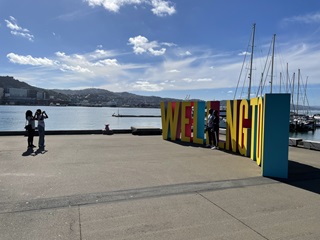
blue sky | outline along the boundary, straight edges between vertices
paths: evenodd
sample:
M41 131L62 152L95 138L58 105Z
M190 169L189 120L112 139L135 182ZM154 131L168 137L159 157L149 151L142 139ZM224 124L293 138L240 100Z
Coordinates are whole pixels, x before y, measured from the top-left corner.
M320 77L320 0L303 0L226 0L222 1L212 0L85 0L12 0L8 1L0 0L0 75L4 76L8 75L34 86L51 89L82 89L92 87L105 89L116 92L126 91L143 95L180 98L190 97L205 100L215 100L233 99L239 81L236 97L246 98L248 82L248 73L250 54L244 54L252 49L250 41L253 23L256 23L251 97L255 96L265 66L270 66L270 55L267 59L273 34L276 34L275 54L273 80L273 92L280 91L280 78L282 83L281 89L285 90L286 80L298 82L298 69L300 69L300 87L307 84L307 88L301 88L300 92L307 92L309 105L319 105ZM270 91L270 71L264 71L264 90ZM299 100L303 101L301 94Z

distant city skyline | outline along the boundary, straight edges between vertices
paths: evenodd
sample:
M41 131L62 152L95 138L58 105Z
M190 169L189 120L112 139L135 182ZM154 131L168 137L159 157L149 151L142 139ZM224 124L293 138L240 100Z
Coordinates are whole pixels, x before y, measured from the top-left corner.
M300 94L307 93L309 105L319 107L320 71L318 60L320 56L320 2L316 0L305 2L298 0L269 1L237 0L220 1L214 0L187 1L183 0L108 0L58 0L54 1L13 0L0 2L0 76L8 75L34 86L49 89L69 89L100 88L115 92L126 91L140 95L179 98L183 99L187 97L205 100L220 100L233 99L238 82L240 80L236 98L246 97L249 62L244 60L244 54L251 51L250 41L252 26L256 22L256 28L252 82L252 97L254 97L264 68L269 69L266 59L268 55L273 34L276 34L274 81L274 92L278 92L281 74L282 89L284 89L288 63L289 80L297 85L298 69L301 69L301 86L307 85L307 89L301 88ZM269 91L270 72L266 71L264 80L266 84L265 90ZM243 63L244 65L241 80L239 78Z

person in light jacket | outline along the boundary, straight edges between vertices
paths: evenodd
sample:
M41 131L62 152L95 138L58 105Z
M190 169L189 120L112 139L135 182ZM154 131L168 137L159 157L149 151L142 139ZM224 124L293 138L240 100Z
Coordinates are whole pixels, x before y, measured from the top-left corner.
M38 144L39 148L44 148L45 146L45 124L44 119L47 119L48 117L48 116L44 110L42 113L41 109L39 109L36 111L35 118L38 122L38 128L39 138L39 142Z

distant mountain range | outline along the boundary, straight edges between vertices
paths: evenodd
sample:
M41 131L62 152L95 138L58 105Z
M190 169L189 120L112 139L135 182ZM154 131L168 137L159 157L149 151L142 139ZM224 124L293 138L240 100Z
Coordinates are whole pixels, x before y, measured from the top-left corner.
M86 106L101 106L124 107L152 107L159 108L162 101L182 101L182 99L167 98L163 98L156 96L143 96L134 94L127 92L112 92L107 90L101 89L91 88L80 90L69 90L55 89L51 90L39 88L30 85L24 82L17 80L10 76L0 76L0 88L6 89L11 88L25 89L32 90L38 92L44 92L47 97L46 101L40 102L40 103L45 104L55 104L68 105L79 106L77 105ZM316 106L310 107L299 106L298 109L301 110L307 109L312 110L319 110L320 107ZM223 100L220 102L221 106L225 106L227 101ZM190 99L187 101L199 101L199 99ZM291 106L291 110L296 109L296 107Z
M54 104L73 105L98 106L108 106L119 107L123 106L128 107L160 107L160 102L165 101L181 101L181 99L165 98L154 96L143 96L134 94L127 92L112 92L107 90L101 89L91 88L80 90L69 90L55 89L51 90L39 88L30 85L26 83L13 78L9 76L0 76L0 88L6 89L11 88L25 89L32 90L39 92L44 92L46 95L48 100L46 101Z

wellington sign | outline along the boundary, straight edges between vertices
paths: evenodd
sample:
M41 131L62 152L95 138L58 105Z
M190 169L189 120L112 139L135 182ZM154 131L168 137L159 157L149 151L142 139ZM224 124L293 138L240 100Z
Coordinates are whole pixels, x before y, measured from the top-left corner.
M250 99L234 100L230 100L226 101L226 136L225 141L219 140L219 148L248 157L255 161L262 168L262 176L281 178L288 178L288 151L289 129L290 105L290 94L265 94L264 97L259 97ZM220 110L220 101L199 101L191 102L183 101L181 102L161 102L162 133L163 139L167 140L188 142L202 145L208 143L208 137L205 131L205 120L206 110L211 108L219 112Z

